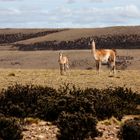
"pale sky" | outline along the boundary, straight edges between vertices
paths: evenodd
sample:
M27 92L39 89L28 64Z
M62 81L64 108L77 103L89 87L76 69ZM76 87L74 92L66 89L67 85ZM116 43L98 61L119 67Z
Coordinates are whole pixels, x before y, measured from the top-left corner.
M140 25L140 0L0 0L0 28L78 28L76 27L83 28L89 28L102 27L115 26Z

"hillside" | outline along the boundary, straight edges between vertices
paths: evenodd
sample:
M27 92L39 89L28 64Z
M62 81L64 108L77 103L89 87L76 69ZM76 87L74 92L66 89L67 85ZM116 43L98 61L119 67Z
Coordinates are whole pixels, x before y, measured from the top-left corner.
M18 42L16 41L31 39L29 38L34 38L47 35L53 33L58 32L63 30L65 29L0 29L0 44L9 43Z
M22 50L49 50L70 49L89 49L88 43L93 37L97 44L98 49L99 48L107 48L128 49L139 49L140 47L140 26L129 26L123 27L119 26L121 27L114 27L98 28L94 28L88 29L90 28L78 29L1 29L0 32L0 42L1 48L8 47L9 45L11 49Z

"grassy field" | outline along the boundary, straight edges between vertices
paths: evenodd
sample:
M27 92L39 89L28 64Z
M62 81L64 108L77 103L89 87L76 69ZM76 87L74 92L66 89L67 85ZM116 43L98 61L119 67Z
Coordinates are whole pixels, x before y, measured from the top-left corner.
M21 69L58 69L59 67L58 60L59 52L61 51L0 51L0 68L4 68ZM88 69L90 68L95 69L95 62L92 54L90 49L88 50L62 50L64 54L65 55L69 58L70 68L73 69ZM134 59L129 61L131 64L128 65L127 69L132 70L140 70L140 50L138 49L131 49L133 50L125 49L118 49L117 51L117 55L120 56L131 57ZM105 65L104 67L103 65L103 69L106 69Z
M70 63L70 70L65 76L61 76L59 71L58 56L59 51L31 51L27 52L21 51L0 51L0 89L5 88L10 85L18 83L23 84L33 84L46 86L50 86L56 88L65 83L71 83L83 88L88 87L104 88L112 86L124 86L140 92L140 61L139 50L126 50L117 50L117 54L120 56L124 56L133 57L128 66L125 70L118 69L115 77L111 77L107 68L107 66L102 66L102 70L100 75L97 75L95 69L95 62L91 53L90 50L67 50L63 52L68 56Z
M121 70L117 71L116 75L115 76L111 76L109 75L109 71L105 70L106 71L101 71L101 75L97 75L95 70L71 70L67 72L64 76L62 76L59 74L59 70L55 69L54 70L36 69L0 69L0 89L5 88L10 85L19 84L30 84L39 85L48 86L52 87L57 88L61 85L65 83L68 83L76 85L77 87L84 88L88 87L97 88L103 88L119 86L124 86L130 88L132 88L132 90L137 91L140 93L140 71L138 70L124 70L126 71Z

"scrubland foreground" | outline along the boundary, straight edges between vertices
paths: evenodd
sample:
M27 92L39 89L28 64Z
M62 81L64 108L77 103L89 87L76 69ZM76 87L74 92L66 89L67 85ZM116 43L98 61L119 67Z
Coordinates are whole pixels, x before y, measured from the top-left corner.
M139 140L140 136L140 107L140 94L131 90L132 89L121 87L107 88L103 89L91 88L87 88L83 89L69 84L62 85L57 89L50 87L46 86L32 85L25 85L15 84L17 85L10 86L6 89L1 91L0 98L0 138L4 140L18 140L20 139L27 140L31 139L36 140L93 140L106 140L110 139L115 140L121 139L126 140ZM127 115L131 115L132 119L128 121L124 121L124 117Z

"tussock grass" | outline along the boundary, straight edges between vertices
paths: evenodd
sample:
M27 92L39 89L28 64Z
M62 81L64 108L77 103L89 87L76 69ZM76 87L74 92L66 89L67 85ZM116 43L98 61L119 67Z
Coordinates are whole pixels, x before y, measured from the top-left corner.
M102 120L104 121L99 121L100 124L103 124L107 126L113 124L120 126L122 122L116 119L115 117L111 117L110 119Z

